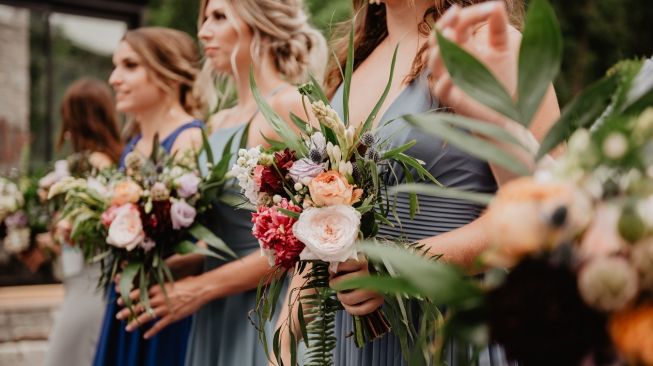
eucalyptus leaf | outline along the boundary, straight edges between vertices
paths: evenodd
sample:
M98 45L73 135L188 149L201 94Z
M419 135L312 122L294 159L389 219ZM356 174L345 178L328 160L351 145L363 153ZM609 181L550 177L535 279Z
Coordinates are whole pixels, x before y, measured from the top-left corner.
M454 83L458 87L474 99L492 109L513 120L517 121L521 121L521 115L516 107L512 97L490 71L479 61L473 56L453 42L449 40L437 31L438 44L442 59Z
M518 88L518 104L521 114L521 123L525 126L529 126L543 99L552 81L558 73L561 65L563 44L561 34L554 10L546 0L534 0L530 3L526 19L519 55Z

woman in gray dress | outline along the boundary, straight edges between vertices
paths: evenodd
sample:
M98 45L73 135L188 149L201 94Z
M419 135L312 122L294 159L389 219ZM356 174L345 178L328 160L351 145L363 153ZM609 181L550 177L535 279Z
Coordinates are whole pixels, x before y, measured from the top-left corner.
M214 74L224 75L233 81L238 96L235 107L222 110L210 118L209 125L211 147L217 162L229 138L236 134L235 141L239 141L247 122L251 120L247 146L268 145L263 136L274 139L278 138L270 126L259 113L249 85L250 67L261 92L275 111L286 118L290 126L289 111L304 117L300 96L293 84L307 81L309 72L320 78L327 55L323 36L309 25L300 0L208 0L201 3L198 35L203 45L208 67ZM226 262L210 258L199 258L200 272L181 279L170 286L170 292L181 295L170 295L170 306L167 313L156 314L160 318L149 331L154 334L175 320L195 313L188 345L186 365L219 366L258 366L267 364L265 353L259 342L258 332L249 320L249 314L256 306L256 289L259 283L271 270L268 261L260 255L259 246L251 231L251 211L237 209L221 202L216 202L207 214L209 227L238 255L239 259ZM189 268L198 263L196 258L179 259L173 266ZM206 157L202 157L203 170L206 171ZM228 191L239 193L234 184ZM238 148L238 142L232 145L234 153Z
M419 131L400 119L386 126L385 122L402 115L423 113L441 106L450 107L456 113L499 124L510 130L513 126L472 101L452 85L435 52L433 68L427 67L426 56L429 50L428 35L434 23L452 3L470 4L484 1L383 0L379 2L354 1L355 21L355 62L350 94L350 121L363 121L382 93L386 82L377 75L387 72L395 45L400 43L392 86L375 122L382 136L391 137L391 144L398 146L415 139L416 145L405 153L425 162L425 168L445 186L477 192L493 192L500 183L510 178L509 174L463 152L442 140ZM487 243L484 232L483 208L464 201L424 196L419 196L420 210L414 219L410 219L408 195L398 195L397 202L398 223L393 217L388 217L396 225L381 227L379 235L391 238L403 237L424 244L432 254L443 255L442 260L466 266L484 249ZM516 61L520 33L509 23L505 5L511 10L513 24L517 27L522 5L516 0L501 2L491 2L462 9L455 7L439 21L445 36L471 50L491 67L499 79L511 90L515 90ZM369 314L383 304L383 297L371 291L361 289L337 294L345 309L336 318L336 346L334 352L335 365L385 366L404 364L398 339L391 333L359 349L347 335L352 332L352 318L347 313L355 315ZM346 46L336 42L339 65L333 65L327 73L326 85L336 110L342 114L342 80L337 67L344 67ZM559 113L552 89L533 125L532 133L540 139ZM340 265L331 284L367 273L367 263L363 261L350 261ZM494 347L483 352L478 362L485 365L500 365L508 363L503 353ZM404 173L396 166L397 176L386 174L386 182L391 185L403 182ZM284 338L284 350L288 350L288 339ZM452 346L447 350L452 356L455 352ZM450 366L454 359L445 360Z
M60 308L53 328L49 336L49 341L44 365L49 366L67 365L74 366L87 366L92 363L103 317L105 301L102 291L96 288L101 271L99 264L93 265L85 264L80 249L64 242L60 248L64 291L64 301ZM70 86L64 96L61 107L62 125L59 141L59 148L68 140L71 144L74 152L87 154L90 166L98 170L117 163L122 149L117 115L110 89L101 81L90 79L82 79ZM57 226L59 233L58 237L65 237L70 225L61 221Z

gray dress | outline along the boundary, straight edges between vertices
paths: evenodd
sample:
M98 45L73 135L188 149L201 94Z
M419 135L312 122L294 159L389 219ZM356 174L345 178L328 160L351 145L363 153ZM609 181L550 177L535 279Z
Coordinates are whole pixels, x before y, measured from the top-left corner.
M264 351L259 341L258 332L249 320L250 311L255 308L256 289L232 295L228 297L215 300L203 306L194 316L189 341L186 362L187 366L252 366L267 365L267 360ZM243 209L238 209L216 201L209 213L209 228L227 244L241 258L259 249L259 244L252 234L251 212ZM216 162L220 159L223 150L229 138L236 133L232 148L235 153L238 149L238 144L244 125L222 129L212 134L209 138ZM226 263L214 258L206 257L204 271L210 271ZM205 170L206 157L201 155L200 162ZM230 188L235 194L239 193L238 188ZM268 323L270 327L275 323ZM269 328L267 334L271 334Z
M101 271L100 264L86 265L78 248L64 245L62 250L64 298L48 340L48 349L44 359L44 366L87 366L92 364L102 323L106 302L102 291L97 286Z
M432 110L438 106L437 101L431 97L426 72L422 74L403 90L381 118L379 126L383 126L379 131L381 139L389 138L391 146L399 146L414 140L418 143L406 152L410 156L422 160L426 163L425 168L443 185L463 190L490 193L496 191L496 184L488 164L463 152L444 141L418 130L401 119L385 124L390 120L406 114L418 114ZM419 195L420 210L414 219L410 220L408 195L404 194L397 198L397 212L401 225L390 215L389 219L396 227L380 227L379 235L392 238L402 237L413 241L441 234L463 226L477 218L484 208L464 201ZM404 365L399 340L392 334L388 334L360 349L355 346L351 337L345 337L353 330L352 317L341 310L336 316L336 330L337 342L334 354L334 361L336 366L377 366ZM507 365L504 353L496 347L491 347L480 354L479 365ZM342 85L333 97L332 106L342 116ZM462 345L450 345L444 360L449 365L453 365L454 348ZM385 174L385 182L390 185L398 184L392 174ZM398 180L402 182L404 177L401 169L395 166Z

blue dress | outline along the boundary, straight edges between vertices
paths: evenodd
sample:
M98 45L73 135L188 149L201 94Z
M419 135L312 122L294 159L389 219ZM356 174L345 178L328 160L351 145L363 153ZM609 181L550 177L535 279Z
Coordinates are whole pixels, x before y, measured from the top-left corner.
M187 340L190 328L191 318L189 317L170 325L149 340L143 339L143 334L152 325L150 323L132 332L127 332L125 328L128 322L116 320L116 315L120 308L116 302L118 298L112 283L109 287L107 306L93 365L98 366L179 366L183 365L186 353ZM191 128L203 128L203 122L196 120L180 126L159 143L169 153L177 137L185 130ZM141 136L137 135L129 141L122 154L119 167L123 168L125 156L134 149Z
M425 162L425 168L441 183L445 186L468 191L491 193L496 190L496 183L487 163L471 156L442 140L418 130L402 119L387 122L402 115L423 113L439 107L437 101L432 98L425 71L400 93L382 117L379 124L380 140L390 139L390 148L403 145L413 140L418 142L405 153ZM389 238L401 238L414 241L448 232L473 221L481 214L483 208L466 201L419 195L419 211L414 218L410 219L408 194L401 194L397 196L396 210L400 223L390 214L388 218L395 226L380 226L379 236ZM347 337L353 330L352 317L344 311L339 311L336 317L336 333L337 341L334 353L335 366L393 366L404 365L399 339L390 333L361 348L356 347L351 337ZM477 363L481 365L508 365L503 351L497 347L491 347L482 352ZM395 175L386 173L383 178L388 186L404 182L404 175L400 166L394 166ZM448 366L456 365L453 356L458 353L456 349L465 345L452 344L447 347L444 362ZM342 117L342 97L343 91L341 86L333 97L332 106Z
M250 321L250 313L256 306L256 289L247 291L214 300L201 307L194 316L186 360L186 366L252 366L267 365L268 362L259 339L259 334ZM258 242L252 234L251 212L245 209L238 209L219 201L206 213L208 227L219 237L241 258L260 250ZM236 153L244 129L244 125L219 129L209 137L215 162L219 161L225 146L231 136L235 136L231 152ZM215 269L227 263L212 257L205 257L204 272ZM226 188L227 194L240 195L234 179ZM206 155L200 155L200 167L206 170ZM266 323L268 335L273 334L272 328L276 322ZM236 154L234 154L231 164L235 162ZM277 312L282 307L278 303ZM279 300L283 301L283 294Z

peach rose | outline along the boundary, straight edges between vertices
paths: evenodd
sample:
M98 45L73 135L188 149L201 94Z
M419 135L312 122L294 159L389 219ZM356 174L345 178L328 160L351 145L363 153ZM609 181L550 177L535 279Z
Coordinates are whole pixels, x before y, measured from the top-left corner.
M116 184L113 190L113 196L111 201L111 205L121 206L127 203L137 203L140 199L143 192L140 186L134 182L130 180L126 180L120 182Z
M347 205L351 205L359 201L363 192L362 189L355 189L353 185L349 184L345 177L337 171L328 171L319 174L311 180L308 186L309 188L311 199L315 205L320 206Z
M609 331L613 342L620 354L631 364L653 365L653 305L644 305L631 309L629 309L619 312L612 316L609 322Z

